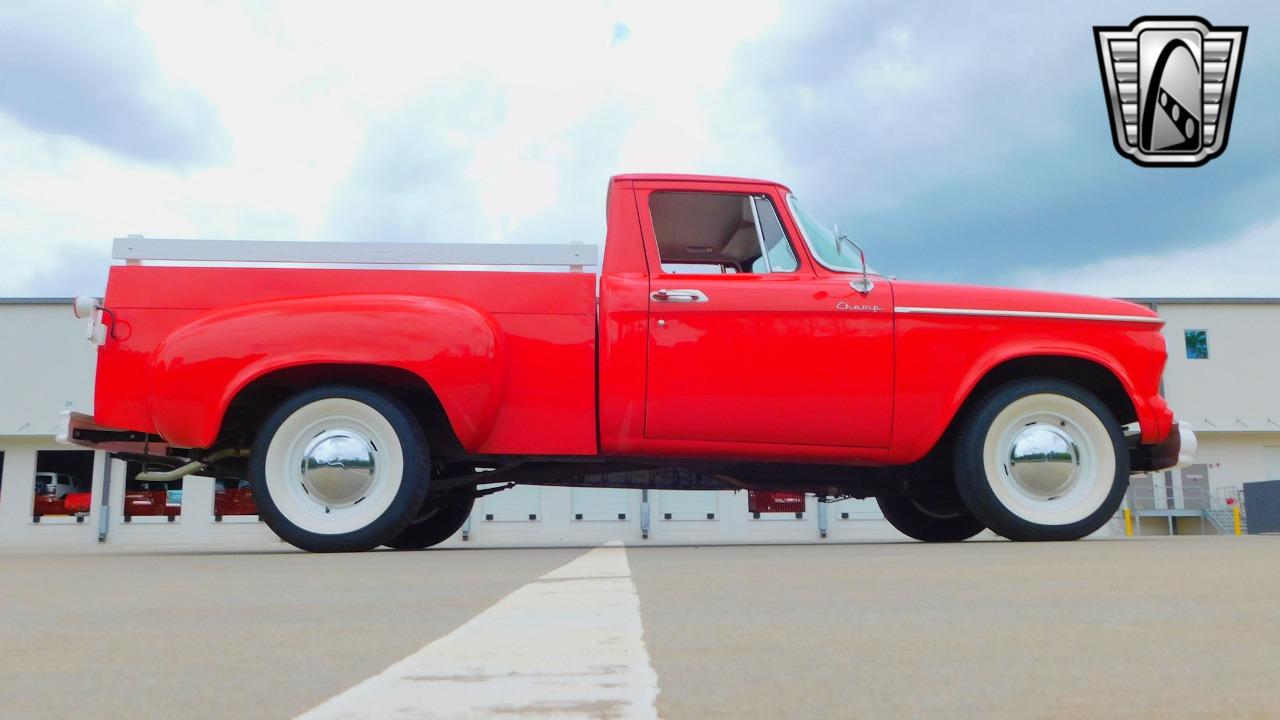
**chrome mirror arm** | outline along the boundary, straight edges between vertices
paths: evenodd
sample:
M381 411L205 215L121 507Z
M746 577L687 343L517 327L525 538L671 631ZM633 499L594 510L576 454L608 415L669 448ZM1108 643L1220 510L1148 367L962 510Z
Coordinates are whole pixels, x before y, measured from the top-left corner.
M874 282L869 279L865 257L865 253L862 247L847 235L843 235L839 232L838 223L833 223L833 230L836 240L836 249L838 254L842 254L842 243L848 243L858 252L862 277L849 283L852 288L864 296L868 295L875 286Z

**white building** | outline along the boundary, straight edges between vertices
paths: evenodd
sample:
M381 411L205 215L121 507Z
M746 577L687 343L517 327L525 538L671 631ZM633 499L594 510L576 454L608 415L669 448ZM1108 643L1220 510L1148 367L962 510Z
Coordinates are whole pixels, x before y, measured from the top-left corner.
M225 544L274 542L274 535L253 516L238 515L212 479L192 476L183 481L180 492L145 492L127 482L125 463L108 461L103 453L58 446L53 439L59 411L68 408L91 414L95 347L83 339L83 323L72 316L68 299L0 299L0 541L0 545L168 544ZM1165 393L1179 418L1192 422L1200 438L1198 465L1179 471L1136 477L1129 504L1145 515L1138 522L1141 533L1167 533L1175 523L1177 532L1216 532L1201 510L1209 501L1254 480L1280 479L1280 382L1276 382L1275 361L1280 355L1280 299L1142 299L1168 320L1164 330L1170 356L1165 375ZM873 501L849 501L823 505L808 497L803 513L750 514L745 492L694 492L520 487L478 500L469 525L448 544L493 545L583 545L618 539L633 543L688 544L845 541L901 538L881 517ZM66 503L37 498L36 483L72 484L72 501L87 504L86 512L67 511ZM1121 533L1124 525L1118 518L1102 532Z
M1280 354L1280 299L1204 298L1147 298L1134 300L1154 308L1166 321L1163 331L1170 355L1164 376L1164 393L1178 418L1194 425L1199 442L1196 465L1153 478L1155 507L1182 507L1189 513L1176 521L1180 532L1197 532L1204 500L1218 498L1247 482L1280 479L1280 380L1275 372ZM1167 521L1149 517L1142 526L1154 532L1169 532L1159 524Z

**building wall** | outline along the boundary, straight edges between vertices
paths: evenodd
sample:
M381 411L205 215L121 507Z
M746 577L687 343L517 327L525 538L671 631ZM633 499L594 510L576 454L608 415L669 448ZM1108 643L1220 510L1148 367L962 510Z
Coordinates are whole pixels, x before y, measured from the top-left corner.
M68 301L17 304L0 301L0 436L51 436L55 431L59 413L68 409L91 413L92 407L96 347L85 339L85 321L75 319Z
M1199 434L1199 447L1196 458L1198 462L1208 465L1209 483L1212 488L1240 487L1243 483L1280 478L1280 431L1268 433L1246 433L1214 432Z
M1165 395L1180 418L1190 421L1198 431L1218 433L1280 433L1280 386L1275 359L1280 356L1280 304L1188 304L1156 302L1156 309L1166 321L1163 331L1170 352L1164 376ZM1187 359L1184 332L1193 329L1206 330L1208 337L1208 359Z
M15 437L0 437L0 450L3 454L3 464L0 468L0 546L15 544L39 544L49 546L65 546L96 542L96 528L100 520L98 503L94 504L88 517L81 521L69 517L45 518L39 523L34 522L32 513L37 452L41 450L66 450L48 437L27 436ZM106 453L95 452L91 489L95 497L101 497L101 475Z
M1196 302L1156 299L1149 302L1167 322L1162 330L1170 352L1164 376L1164 393L1179 419L1191 422L1200 441L1197 462L1207 464L1211 488L1240 487L1243 483L1280 477L1280 384L1274 359L1280 356L1280 303L1272 300ZM1188 359L1184 332L1188 330L1205 330L1208 338L1208 359Z

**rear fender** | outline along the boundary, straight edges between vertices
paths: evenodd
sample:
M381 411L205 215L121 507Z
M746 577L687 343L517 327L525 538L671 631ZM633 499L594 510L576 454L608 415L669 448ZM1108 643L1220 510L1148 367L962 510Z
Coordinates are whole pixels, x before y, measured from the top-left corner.
M473 306L454 300L402 295L349 295L272 301L223 308L204 315L172 332L157 348L150 362L148 408L158 433L174 446L209 447L215 440L228 406L238 393L257 378L282 369L319 364L360 364L402 369L421 377L436 394L459 440L468 450L479 446L491 429L501 398L506 375L499 328L489 316Z

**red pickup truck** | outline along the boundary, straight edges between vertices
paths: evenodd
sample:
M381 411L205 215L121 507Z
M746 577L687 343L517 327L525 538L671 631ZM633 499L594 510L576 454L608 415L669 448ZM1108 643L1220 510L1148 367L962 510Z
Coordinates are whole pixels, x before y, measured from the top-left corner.
M443 541L461 527L476 497L515 484L682 489L751 489L816 493L823 500L876 497L888 521L908 535L926 541L961 541L987 528L1014 540L1073 540L1097 530L1118 510L1130 474L1188 462L1196 438L1169 410L1158 389L1167 353L1155 312L1113 299L896 280L869 269L855 243L807 213L786 187L771 181L702 176L620 175L610 179L603 261L594 245L283 243L118 239L105 299L77 298L76 307L99 347L94 417L67 414L60 439L147 463L144 481L174 480L193 472L250 480L260 515L286 541L312 552L423 548ZM446 264L519 265L516 270L439 269Z

